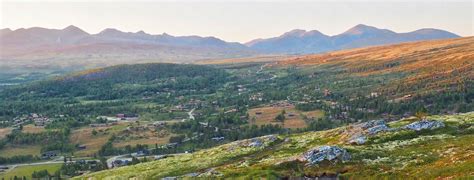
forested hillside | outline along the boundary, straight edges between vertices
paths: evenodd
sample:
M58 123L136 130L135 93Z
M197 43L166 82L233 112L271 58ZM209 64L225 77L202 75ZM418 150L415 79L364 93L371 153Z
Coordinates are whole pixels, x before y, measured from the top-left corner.
M6 115L18 113L44 112L67 113L81 110L80 106L73 106L76 104L80 104L80 100L87 101L108 101L112 102L139 99L150 96L160 96L172 91L180 91L176 96L191 94L204 94L213 93L217 87L228 81L229 75L224 70L212 68L207 66L168 64L138 64L136 65L122 65L98 69L94 69L48 80L35 82L20 86L6 89L0 93L0 98L7 103L2 103L2 115ZM101 111L99 106L94 108L96 108L93 112L97 113ZM84 109L85 112L90 109Z

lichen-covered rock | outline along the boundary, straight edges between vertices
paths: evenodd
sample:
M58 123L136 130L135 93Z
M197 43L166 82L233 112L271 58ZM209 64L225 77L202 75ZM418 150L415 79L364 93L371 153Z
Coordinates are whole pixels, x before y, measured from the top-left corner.
M425 129L435 129L440 128L445 126L443 122L439 121L431 120L424 120L420 121L414 122L405 126L406 129L410 129L412 130L419 131Z
M248 146L253 147L261 147L263 144L262 140L255 138L253 139L251 139L251 141Z
M339 161L344 162L350 160L351 158L350 154L344 149L336 146L321 146L316 148L315 148L305 152L299 160L302 161L307 162L308 165L316 165L320 163L325 160L331 161L334 162Z
M367 137L363 135L357 135L359 136L352 137L349 141L350 144L356 144L358 145L365 144L366 140L367 142Z
M395 130L395 129L388 127L388 126L384 120L372 120L367 122L355 124L346 129L343 133L345 138L344 141L349 144L359 144L357 145L365 144L368 138L368 136L373 136L381 132Z
M373 127L382 125L386 125L385 121L383 120L373 120L363 123L362 124L362 128L364 129L368 129Z
M203 173L196 177L219 177L224 175L220 172L216 170L214 169L216 168L210 168L212 169L208 169L207 171Z
M380 132L389 131L392 129L390 128L385 124L381 124L383 125L379 125L369 128L368 130L367 128L367 133L370 135L374 135Z
M261 147L265 144L271 143L278 139L277 138L275 135L269 135L265 136L249 139L249 142L247 146L252 147Z

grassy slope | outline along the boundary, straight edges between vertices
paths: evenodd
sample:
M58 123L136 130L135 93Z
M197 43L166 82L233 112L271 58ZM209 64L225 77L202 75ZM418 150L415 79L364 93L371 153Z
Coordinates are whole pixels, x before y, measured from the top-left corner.
M0 174L0 180L1 178L8 179L12 178L15 176L22 178L24 175L27 179L31 179L31 176L34 171L48 170L49 173L52 174L61 168L62 164L49 164L47 165L43 165L25 166L17 167L14 169L4 174Z
M146 179L169 176L183 175L193 172L206 172L209 168L213 168L227 177L268 177L315 176L324 174L335 174L339 172L341 176L358 178L405 177L421 177L425 178L448 177L473 177L474 167L474 133L472 125L474 124L474 112L464 114L444 116L431 116L430 119L445 121L446 127L440 129L417 132L411 131L402 131L382 133L370 138L367 144L358 146L345 143L350 126L324 131L279 136L280 141L266 145L265 148L254 148L239 146L242 141L228 144L206 150L147 163L90 174L79 178L91 177L95 179L123 179L134 177L141 179ZM307 167L302 163L295 161L302 153L315 146L328 145L338 145L347 149L353 157L351 161L343 163L332 163L324 164L318 167ZM407 119L390 123L390 126L395 127L408 123L413 120Z
M439 91L449 88L459 88L459 84L471 83L474 78L474 37L452 39L431 41L425 41L392 45L346 50L314 55L302 56L283 61L277 63L281 65L294 65L306 67L310 66L339 67L343 68L348 74L362 77L371 75L394 74L398 74L402 73L407 75L386 87L390 91L395 91L404 88L408 91L431 90ZM463 82L468 80L471 79L471 82Z
M39 156L41 152L41 146L39 145L8 145L6 146L0 150L0 157L9 157L21 155L28 155Z

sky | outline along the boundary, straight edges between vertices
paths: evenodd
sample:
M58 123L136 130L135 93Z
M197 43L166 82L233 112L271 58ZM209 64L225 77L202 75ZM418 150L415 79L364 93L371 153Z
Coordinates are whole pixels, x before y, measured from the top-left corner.
M437 28L449 31L462 36L474 36L474 12L472 0L456 0L452 1L430 0L389 0L384 2L372 0L319 0L315 1L253 0L222 0L218 1L190 0L133 1L129 0L112 1L108 0L50 0L46 1L36 0L0 0L0 28L9 28L13 30L19 28L40 27L61 29L69 25L74 25L90 33L97 33L106 28L114 28L128 32L136 32L142 30L151 34L160 34L165 32L172 35L187 35L214 36L230 42L246 42L258 38L265 38L278 36L293 29L317 30L328 35L337 35L358 24L364 24L392 30L396 32L408 32L423 28Z

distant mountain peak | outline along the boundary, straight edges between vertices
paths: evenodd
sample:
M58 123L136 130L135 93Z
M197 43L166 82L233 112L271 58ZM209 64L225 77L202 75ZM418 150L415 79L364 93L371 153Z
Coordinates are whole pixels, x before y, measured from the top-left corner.
M9 32L13 31L9 28L3 28L5 29L0 29L0 31L5 32Z
M142 30L139 31L135 33L141 35L150 35Z
M306 36L323 35L326 36L326 35L317 30L312 30L305 33Z
M387 29L383 29L363 24L359 24L340 34L332 36L328 36L316 30L308 31L299 29L295 29L285 33L281 36L264 39L256 39L246 43L247 46L263 52L275 53L298 54L318 53L337 50L362 47L380 45L391 44L414 41L440 39L460 37L452 33L446 31L428 28L406 33L397 33Z
M98 33L98 34L103 35L112 35L125 33L123 32L113 28L107 28L105 29Z
M167 37L173 37L173 36L165 32L164 32L160 35Z
M70 25L65 28L61 30L64 32L66 32L79 35L88 35L90 34L77 27L73 25Z
M450 32L438 29L432 28L421 28L423 29L419 29L415 31L412 32L421 33L427 33L425 34L432 33L450 33Z
M354 35L358 35L362 34L367 33L378 31L382 31L382 29L379 29L375 27L366 25L364 24L359 24L351 28L343 33L342 34Z
M282 36L302 36L308 31L300 29L299 29L296 29L292 30L283 34Z
M70 25L66 27L62 30L81 30L81 29L73 25Z
M3 35L13 32L12 30L8 28L3 28L5 29L0 29L0 35Z

